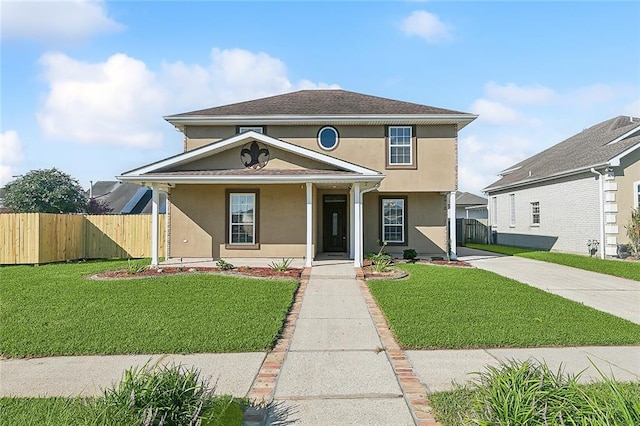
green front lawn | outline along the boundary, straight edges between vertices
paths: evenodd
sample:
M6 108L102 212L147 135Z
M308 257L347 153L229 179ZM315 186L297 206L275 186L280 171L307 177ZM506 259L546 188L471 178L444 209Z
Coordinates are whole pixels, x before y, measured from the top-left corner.
M293 298L298 283L291 280L267 280L233 277L210 274L194 274L153 278L124 280L90 280L85 277L102 271L126 268L126 261L108 261L73 264L54 264L35 267L29 266L0 267L0 354L9 357L97 354L130 354L228 352L262 351L270 348L277 337Z
M604 274L640 281L640 262L612 260L606 259L554 252L538 251L535 249L531 249L498 245L490 245L467 243L467 247L481 250L522 257L553 263Z
M640 326L631 322L484 270L468 268L456 268L419 264L399 266L410 274L409 278L400 280L371 280L368 284L399 342L405 348L425 349L448 348L519 347L601 345L627 345L640 343Z

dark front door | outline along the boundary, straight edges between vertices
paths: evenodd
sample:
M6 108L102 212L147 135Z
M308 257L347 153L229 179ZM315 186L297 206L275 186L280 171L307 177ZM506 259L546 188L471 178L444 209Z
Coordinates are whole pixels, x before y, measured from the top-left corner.
M325 195L323 198L323 252L347 252L347 199L346 195Z

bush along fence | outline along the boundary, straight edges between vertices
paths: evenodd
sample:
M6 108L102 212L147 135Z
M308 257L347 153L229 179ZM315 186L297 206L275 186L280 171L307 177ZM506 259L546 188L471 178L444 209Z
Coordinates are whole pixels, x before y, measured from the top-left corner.
M151 256L152 215L85 215L34 213L2 213L0 217L0 264L39 264L80 259L113 258L138 258ZM165 215L159 215L159 252L164 254L166 245L165 232Z

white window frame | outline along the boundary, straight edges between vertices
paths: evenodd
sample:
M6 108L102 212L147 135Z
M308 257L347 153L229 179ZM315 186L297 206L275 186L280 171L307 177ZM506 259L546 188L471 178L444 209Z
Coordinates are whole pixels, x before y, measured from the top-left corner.
M412 126L388 126L388 164L391 166L410 166L414 164L413 157L414 156L413 149L413 130ZM394 162L392 154L392 148L406 147L409 147L409 162ZM391 138L399 136L392 136L392 129L409 129L409 134L408 143L396 144L392 143L393 139Z
M382 198L381 205L381 211L382 237L382 241L391 244L404 244L406 240L405 230L406 226L406 198ZM402 221L400 224L396 223L385 223L384 208L386 202L400 202L402 205L402 216L401 214ZM401 231L402 240L387 240L385 230L386 227L396 227L400 225Z
M317 140L318 146L322 149L326 151L331 151L337 148L337 147L339 143L339 135L337 129L331 126L326 126L321 128L318 132L317 136ZM335 143L330 147L325 147L321 142L321 134L326 130L331 131L334 133L335 137Z
M239 246L256 245L256 224L258 212L256 210L256 194L252 192L229 192L229 215L228 219L229 223L229 233L228 240L230 245ZM233 222L233 200L234 196L241 196L245 197L250 196L252 200L253 216L252 222L239 222L237 223ZM251 238L251 242L233 242L233 225L234 226L251 225L252 229Z
M640 181L637 181L633 183L633 193L634 207L636 210L639 206L640 188Z
M498 208L498 203L497 196L493 196L492 199L492 204L491 215L492 225L493 227L497 227L498 223L497 222L498 216L497 212Z
M515 194L510 194L509 197L510 218L510 227L515 227L516 223L516 213L515 198Z
M257 133L263 134L263 129L265 129L261 126L240 126L238 129L238 133L248 132L249 131L253 131Z
M531 215L531 226L539 226L541 222L541 214L540 203L536 201L537 202L532 202L530 203ZM535 219L537 214L537 222ZM536 209L537 207L537 212L535 211Z

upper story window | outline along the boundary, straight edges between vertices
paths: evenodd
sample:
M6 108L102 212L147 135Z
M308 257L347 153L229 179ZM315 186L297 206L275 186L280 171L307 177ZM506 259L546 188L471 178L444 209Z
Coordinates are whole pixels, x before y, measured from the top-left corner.
M415 168L415 149L416 147L414 133L414 128L411 126L388 126L387 131L387 168Z
M337 130L332 127L328 126L320 129L317 138L319 146L324 150L330 151L336 148L338 144L339 140L339 136Z
M260 126L239 126L237 130L237 133L241 133L249 131L253 131L257 133L264 133L264 128Z

